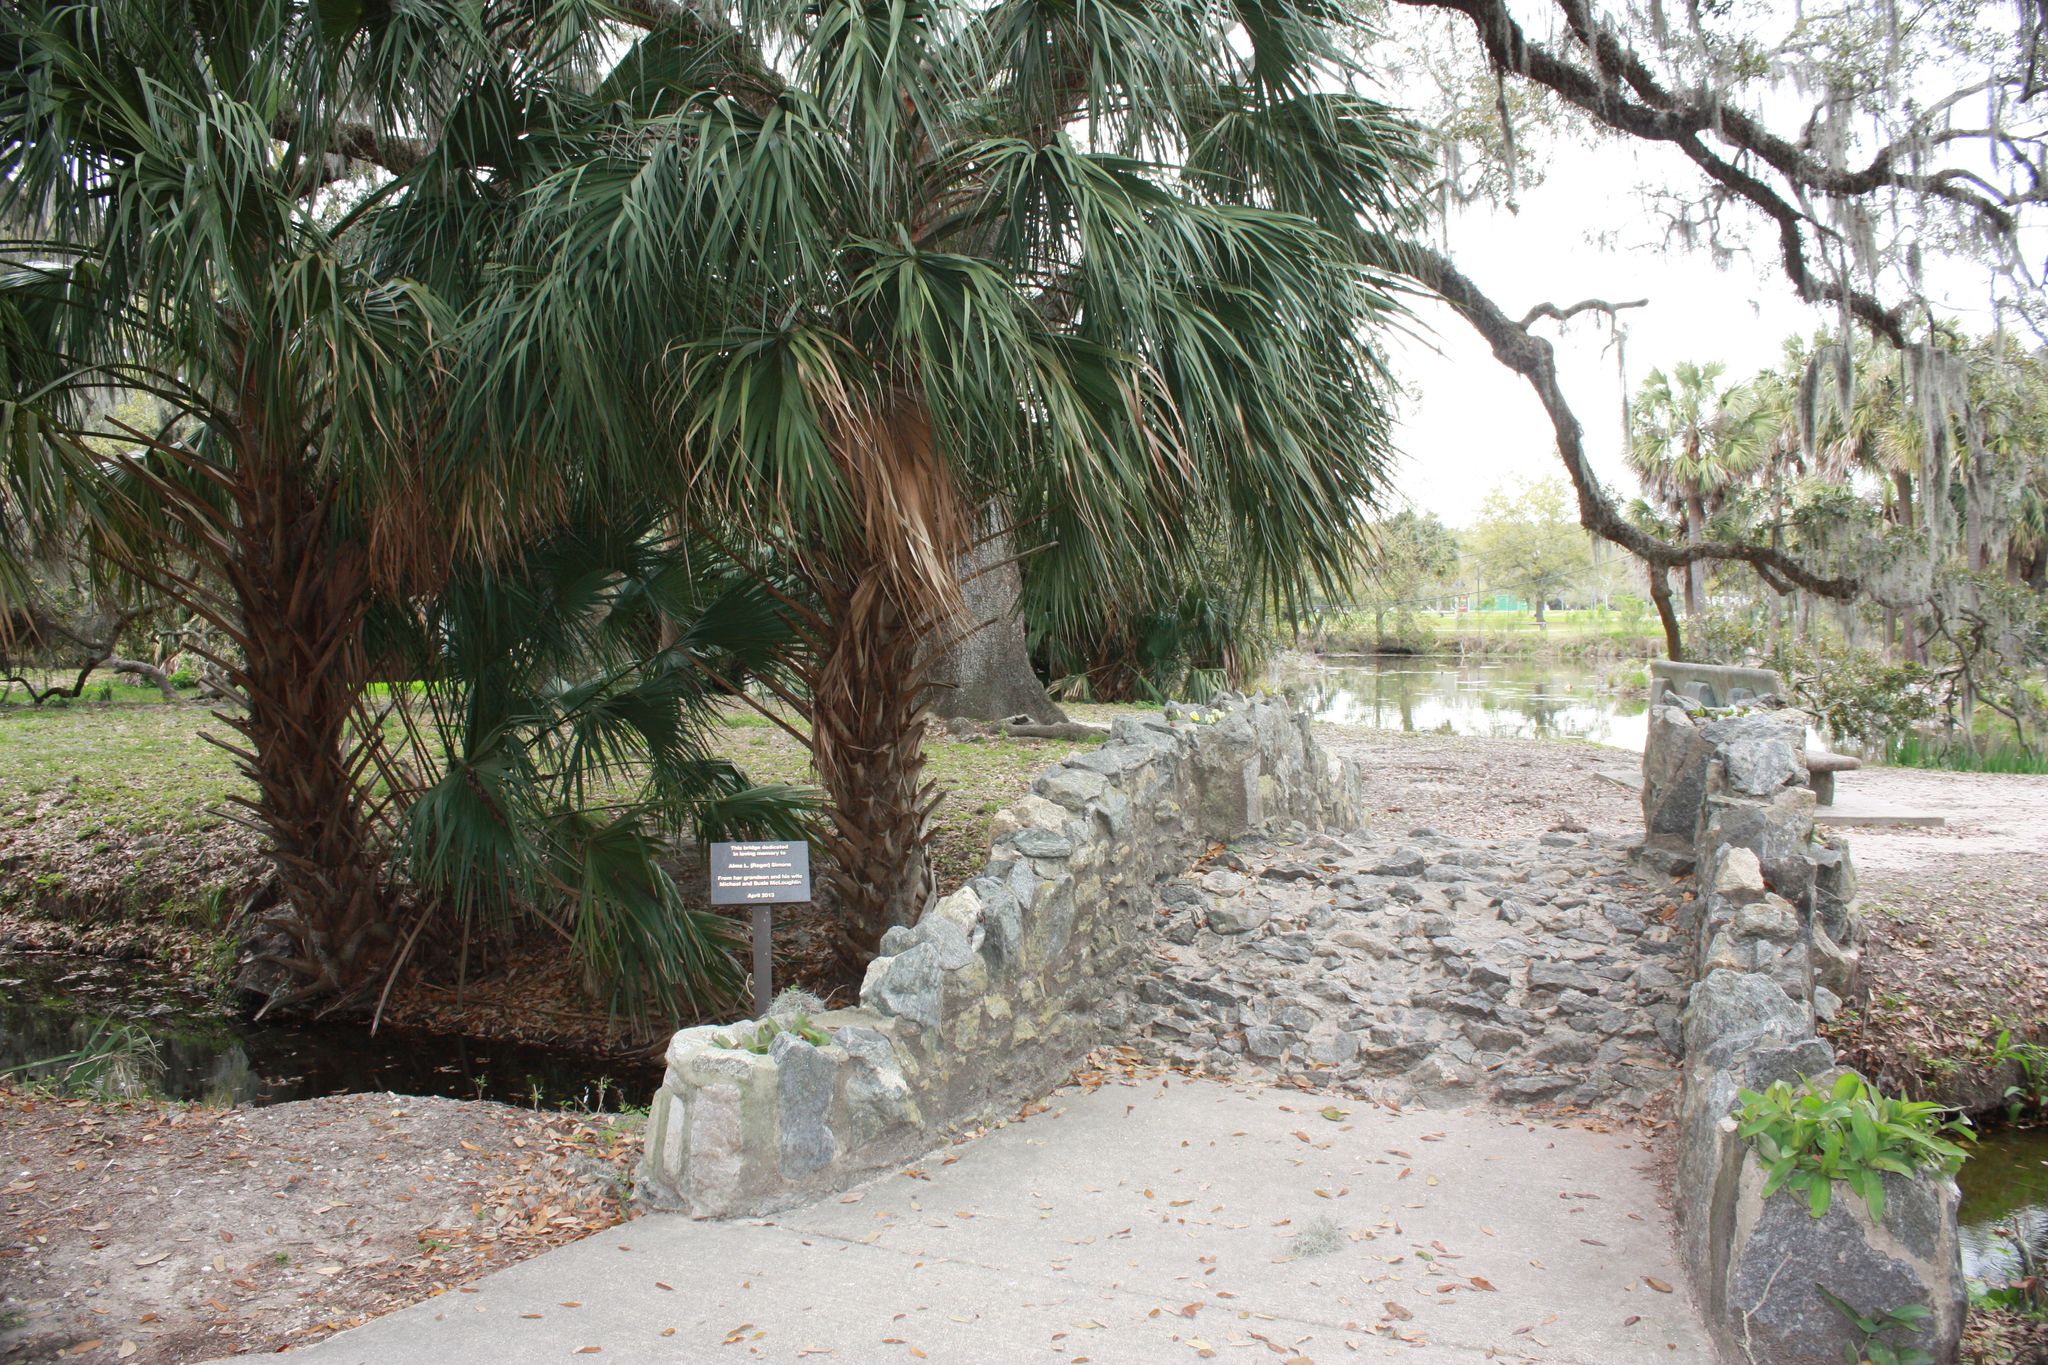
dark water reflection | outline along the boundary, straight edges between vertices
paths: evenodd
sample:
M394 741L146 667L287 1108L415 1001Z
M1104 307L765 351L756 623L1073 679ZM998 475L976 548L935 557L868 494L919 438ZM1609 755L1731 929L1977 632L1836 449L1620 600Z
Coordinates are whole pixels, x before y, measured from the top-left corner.
M66 955L0 952L0 1073L86 1049L107 1057L90 1071L99 1092L227 1104L265 1104L344 1093L379 1091L557 1107L645 1104L660 1081L660 1064L650 1058L606 1056L547 1046L385 1030L373 1036L361 1025L254 1025L230 1015L178 976L144 964Z
M2020 1263L2014 1237L2027 1238L2039 1260L2048 1261L2048 1129L1998 1130L1987 1134L1976 1144L1957 1177L1962 1193L1960 1227L1965 1273L1996 1286L2015 1276Z

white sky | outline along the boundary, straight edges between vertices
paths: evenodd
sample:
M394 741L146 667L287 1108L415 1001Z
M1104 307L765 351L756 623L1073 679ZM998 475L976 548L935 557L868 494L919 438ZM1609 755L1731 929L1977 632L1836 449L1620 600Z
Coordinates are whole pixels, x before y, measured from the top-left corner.
M1644 182L1697 185L1697 172L1670 149L1604 140L1596 145L1559 145L1542 184L1523 194L1520 214L1476 209L1455 218L1450 229L1451 256L1513 318L1544 300L1565 307L1587 297L1650 300L1649 306L1624 312L1628 382L1636 389L1650 369L1686 361L1724 361L1731 384L1779 362L1783 338L1821 326L1832 319L1800 303L1778 265L1773 234L1751 232L1754 254L1718 271L1705 251L1664 245L1661 231L1633 190ZM1456 526L1468 525L1487 491L1522 480L1563 474L1549 422L1526 382L1499 364L1475 332L1445 306L1420 307L1414 336L1399 338L1393 348L1396 371L1415 390L1400 403L1396 495ZM1556 348L1564 391L1585 430L1587 448L1601 477L1624 499L1637 489L1621 460L1621 393L1608 326L1595 314L1580 314L1565 331L1549 320L1536 327ZM1989 331L1990 311L1952 293L1948 307L1974 331ZM1614 250L1589 241L1596 233L1615 236Z

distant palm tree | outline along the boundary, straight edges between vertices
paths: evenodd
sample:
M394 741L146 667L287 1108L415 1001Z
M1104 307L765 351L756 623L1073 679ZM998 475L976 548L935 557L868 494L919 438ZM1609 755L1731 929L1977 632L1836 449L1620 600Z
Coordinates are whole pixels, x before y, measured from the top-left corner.
M1392 305L1382 232L1404 221L1415 143L1386 109L1354 93L1329 10L1212 0L1153 6L1094 0L771 1L718 8L727 42L684 42L658 28L618 65L638 76L580 158L526 196L518 244L469 324L498 383L487 439L547 452L559 462L665 483L687 522L735 552L764 545L794 574L782 606L805 642L785 698L808 716L805 738L832 811L823 878L844 914L836 948L850 971L872 956L886 927L915 920L934 890L925 850L935 793L923 772L927 664L958 601L955 568L998 508L1041 553L1033 588L1054 618L1097 619L1144 583L1173 584L1199 562L1210 527L1230 548L1248 594L1285 594L1349 570L1389 451L1385 377L1370 342Z
M1704 543L1707 522L1723 493L1761 466L1762 454L1753 432L1743 429L1741 408L1727 403L1728 394L1718 382L1725 369L1724 365L1681 362L1669 373L1652 369L1633 403L1628 463L1649 495L1681 518L1687 544ZM1705 599L1705 566L1700 560L1689 564L1685 581L1685 613L1690 619L1700 616Z

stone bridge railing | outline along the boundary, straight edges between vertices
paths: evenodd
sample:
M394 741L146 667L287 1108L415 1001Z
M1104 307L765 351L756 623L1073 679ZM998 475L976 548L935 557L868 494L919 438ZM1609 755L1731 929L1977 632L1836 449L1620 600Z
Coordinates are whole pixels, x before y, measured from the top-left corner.
M1678 1188L1681 1248L1707 1322L1727 1360L1776 1365L1839 1360L1862 1339L1819 1292L1822 1287L1870 1316L1917 1303L1931 1310L1918 1344L1942 1363L1954 1360L1966 1305L1956 1226L1957 1189L1945 1174L1885 1175L1884 1217L1878 1221L1843 1187L1819 1220L1792 1192L1763 1199L1764 1165L1732 1118L1741 1089L1762 1090L1777 1081L1830 1083L1840 1072L1832 1048L1816 1034L1816 1023L1852 994L1863 939L1846 839L1815 840L1813 792L1808 788L1801 713L1788 710L1696 719L1678 705L1653 706L1644 759L1643 801L1650 851L1670 865L1677 843L1697 869L1698 896L1687 908L1694 939L1680 1098Z
M1088 1049L1119 1036L1135 961L1152 926L1156 884L1182 871L1212 843L1283 821L1350 829L1360 820L1357 772L1320 751L1307 718L1272 700L1118 718L1105 745L1074 755L1039 777L1030 796L996 818L991 860L982 874L929 909L917 925L890 930L864 980L858 1008L827 1012L810 1021L821 1043L781 1030L757 1053L755 1022L679 1031L668 1048L666 1077L653 1102L639 1190L650 1203L709 1217L758 1213L833 1190L929 1150L958 1128L1012 1109L1060 1081Z

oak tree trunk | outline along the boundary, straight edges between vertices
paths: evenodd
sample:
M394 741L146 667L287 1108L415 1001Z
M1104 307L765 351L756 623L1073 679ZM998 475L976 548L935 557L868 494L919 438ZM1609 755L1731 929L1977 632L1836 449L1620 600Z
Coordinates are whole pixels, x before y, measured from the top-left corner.
M991 536L962 559L958 566L964 609L948 626L930 670L932 713L938 717L993 721L1024 715L1037 724L1057 724L1068 718L1051 699L1030 664L1020 608L1022 584L1011 535L1005 532Z

